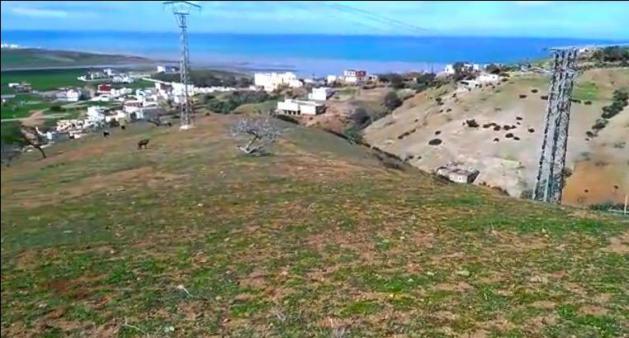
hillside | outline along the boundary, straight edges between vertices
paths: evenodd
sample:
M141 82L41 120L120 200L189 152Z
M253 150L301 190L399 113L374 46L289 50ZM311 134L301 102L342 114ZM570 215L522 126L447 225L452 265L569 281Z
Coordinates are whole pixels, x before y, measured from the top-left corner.
M480 174L475 183L482 183L503 188L515 197L533 188L543 135L546 101L540 97L547 94L550 79L540 75L514 74L510 80L494 88L486 87L479 89L458 91L454 86L426 91L408 100L391 114L368 127L365 132L365 138L370 144L403 157L413 157L408 163L427 171L431 171L451 161L457 161L480 170ZM590 69L578 76L573 96L582 102L572 104L567 159L567 165L574 174L568 178L563 202L574 205L587 205L609 201L623 202L625 193L629 193L629 151L625 148L629 132L629 111L627 107L618 115L609 120L609 124L599 133L598 137L592 139L585 134L601 115L603 106L610 104L613 90L618 89L629 89L629 68ZM437 138L443 142L438 146L428 145L429 140ZM478 127L469 127L465 121L474 119ZM443 106L436 101L437 97L442 97ZM589 100L591 105L584 104Z
M185 132L136 124L125 130L113 130L109 139L94 135L48 148L49 159L41 160L32 152L1 172L2 336L357 336L571 336L620 336L627 332L626 271L628 237L626 220L505 197L485 188L447 183L410 167L386 168L369 152L321 131L288 124L272 156L255 158L240 156L227 130L236 116L212 116L201 119L193 130ZM148 150L138 151L135 142L147 136L151 139Z
M72 67L108 65L150 64L157 62L143 57L105 54L98 54L82 52L53 50L29 48L19 49L9 49L3 48L0 60L2 71L22 69L31 69L61 67Z

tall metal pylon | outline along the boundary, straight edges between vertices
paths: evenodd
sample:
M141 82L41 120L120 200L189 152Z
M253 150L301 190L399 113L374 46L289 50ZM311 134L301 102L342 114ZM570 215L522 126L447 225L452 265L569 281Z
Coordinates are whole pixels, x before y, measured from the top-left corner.
M193 127L193 112L189 95L189 55L187 31L187 18L192 9L200 9L200 6L194 3L187 1L165 1L163 5L170 5L178 25L180 29L181 54L180 67L180 82L182 83L183 87L180 103L180 129L184 130Z
M564 173L570 115L571 97L576 70L577 48L570 47L553 49L553 70L546 112L544 134L535 189L533 195L533 199L553 203L560 203L564 184Z

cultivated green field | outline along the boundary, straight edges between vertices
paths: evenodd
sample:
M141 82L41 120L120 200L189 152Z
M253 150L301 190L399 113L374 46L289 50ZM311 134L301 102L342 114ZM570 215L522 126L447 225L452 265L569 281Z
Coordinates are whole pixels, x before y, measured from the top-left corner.
M212 116L199 119L194 129L185 132L135 123L126 130L115 129L109 139L96 135L48 148L49 159L40 160L38 153L28 153L14 165L1 171L2 336L139 336L333 337L398 336L437 337L464 336L491 337L619 337L628 335L628 221L583 210L556 207L502 196L488 189L447 183L410 168L388 169L369 152L323 132L282 123L286 129L272 156L246 157L240 154L228 131L236 116ZM147 150L137 151L137 140L148 137L151 141Z
M17 94L14 98L7 100L7 102L3 104L0 109L0 114L2 119L15 118L21 118L29 116L33 110L44 110L51 106L51 102L42 100L39 96L30 94Z
M8 83L19 82L29 82L34 90L53 90L60 87L81 86L85 85L85 82L80 81L76 78L85 74L86 69L51 69L49 70L10 71L6 72L2 72L1 79L1 86L2 93L11 93L11 89L8 88Z

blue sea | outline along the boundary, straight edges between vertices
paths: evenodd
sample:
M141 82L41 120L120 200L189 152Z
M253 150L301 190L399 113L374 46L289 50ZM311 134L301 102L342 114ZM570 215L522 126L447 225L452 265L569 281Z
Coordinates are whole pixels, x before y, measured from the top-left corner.
M191 63L197 67L212 67L251 70L271 69L278 70L292 70L304 75L314 74L318 76L337 73L349 67L366 69L371 72L426 70L440 71L445 64L460 61L479 63L510 63L534 60L548 56L547 48L555 46L624 43L629 41L591 40L552 38L457 37L362 36L322 35L274 35L190 33L189 38ZM1 31L2 43L12 43L28 47L137 55L159 59L177 60L180 51L178 34L153 32L55 31Z

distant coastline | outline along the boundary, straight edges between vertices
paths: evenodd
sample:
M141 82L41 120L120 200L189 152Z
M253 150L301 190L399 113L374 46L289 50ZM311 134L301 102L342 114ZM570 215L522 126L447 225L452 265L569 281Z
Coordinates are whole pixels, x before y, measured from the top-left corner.
M336 74L347 68L363 68L375 73L394 71L439 71L446 64L458 61L465 61L482 64L493 63L516 63L542 59L548 56L547 48L554 46L614 43L628 43L623 41L595 39L530 38L482 37L436 37L317 35L269 35L191 33L189 38L192 67L247 71L278 70L294 71L302 76ZM2 42L24 46L37 46L49 49L91 51L105 54L134 55L155 60L178 60L179 42L177 33L83 31L79 32L47 31L2 31Z

